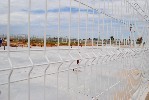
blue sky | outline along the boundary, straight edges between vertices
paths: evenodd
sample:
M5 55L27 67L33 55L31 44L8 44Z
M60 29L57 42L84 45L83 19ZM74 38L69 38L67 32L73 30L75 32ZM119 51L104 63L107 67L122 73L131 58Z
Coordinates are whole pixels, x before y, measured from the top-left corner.
M11 31L10 33L15 35L20 34L26 34L27 36L28 30L28 4L28 0L11 0ZM31 35L43 37L45 20L45 1L41 2L42 1L32 0L31 15ZM91 37L93 33L93 37L98 37L98 15L99 15L95 10L94 20L94 24L93 23L93 11L92 9L88 9L88 31L86 34L86 26L87 10L85 6L81 5L80 12L81 10L80 17L80 38ZM58 14L59 10L58 5L58 0L48 0L48 16L47 35L50 36L57 36L58 32ZM120 27L122 24L111 19L112 18L104 17L105 27L104 25L105 29L103 32L103 14L100 14L100 25L99 29L100 33L100 37L105 38L111 37L109 36L112 35L117 34L113 32L117 31L120 35ZM69 17L70 15L69 10L70 12L69 0L61 0L61 7L60 12L61 10L60 29L60 36L64 36L62 37L68 36L69 30ZM71 37L77 37L78 27L78 18L79 14L78 10L78 3L72 0L72 8L71 6L72 12ZM0 34L6 34L7 24L7 1L0 0L0 5L2 5L0 11ZM111 14L112 12L112 4L111 0L108 4L108 0L106 0L105 7L106 14L107 13L113 16L117 18L120 18L120 13L116 13L119 11L114 11L112 15ZM114 5L113 10L118 10L117 8L121 9L120 8L120 0L114 0ZM89 0L89 5L96 8L97 10L99 7L99 0L98 1L96 0L95 5ZM124 36L128 37L129 33L128 29L125 29L125 27L121 29L124 34ZM126 9L122 9L124 13L122 13L126 20L128 20L127 16L130 16L126 13ZM102 10L104 6L103 0L101 0L100 3L100 9L102 12ZM111 22L112 21L113 26L112 28L114 29L111 29ZM87 3L88 2L84 1L83 2L87 4ZM93 26L94 26L94 30L93 31ZM108 29L108 31L105 30Z

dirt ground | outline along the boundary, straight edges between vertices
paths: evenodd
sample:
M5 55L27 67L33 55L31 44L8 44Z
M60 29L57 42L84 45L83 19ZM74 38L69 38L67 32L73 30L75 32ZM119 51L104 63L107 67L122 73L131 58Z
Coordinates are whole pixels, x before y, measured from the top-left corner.
M149 100L149 92L148 94L145 100Z

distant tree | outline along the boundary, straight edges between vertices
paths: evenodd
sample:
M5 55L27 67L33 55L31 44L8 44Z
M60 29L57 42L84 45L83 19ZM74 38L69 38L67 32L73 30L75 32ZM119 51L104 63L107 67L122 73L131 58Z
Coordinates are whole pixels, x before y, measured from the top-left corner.
M98 40L98 38L93 38L93 40Z
M137 39L137 43L140 44L142 43L143 39L142 37L141 37Z
M113 42L114 38L112 35L110 38Z

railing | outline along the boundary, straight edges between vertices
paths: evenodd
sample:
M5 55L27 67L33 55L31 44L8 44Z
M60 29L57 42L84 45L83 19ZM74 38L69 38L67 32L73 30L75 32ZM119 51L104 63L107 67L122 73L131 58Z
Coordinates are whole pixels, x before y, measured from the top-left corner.
M68 99L76 99L80 100L85 99L94 99L92 100L101 99L127 99L132 98L134 93L139 90L141 90L137 93L140 93L144 87L148 80L148 72L147 60L148 62L147 56L149 52L148 49L122 49L118 50L114 48L102 48L97 49L80 49L80 51L74 50L66 51L68 50L60 50L58 54L54 51L55 55L59 61L51 62L50 59L54 59L54 57L50 55L52 50L48 51L45 57L42 58L47 62L42 63L42 61L38 64L34 62L30 56L30 65L26 66L18 66L20 67L13 66L11 58L10 57L9 61L12 67L5 69L0 69L1 75L1 84L0 82L1 90L1 99L4 100L26 99L30 100L37 99L35 100L57 99L61 100ZM41 60L37 55L32 56ZM77 64L77 60L80 60L79 64ZM139 98L137 94L135 98ZM19 56L22 57L24 56Z
M118 11L118 17L116 11L114 12L113 4L113 0L108 2L99 0L98 9L95 2L98 0L93 0L91 5L90 0L86 1L76 0L70 0L69 8L69 24L68 31L69 29L68 40L68 47L60 46L61 20L61 0L58 1L58 23L57 46L51 48L47 46L48 20L48 2L51 1L46 0L45 5L45 14L44 37L43 41L44 43L44 47L31 48L31 12L32 14L31 5L31 0L29 0L28 5L28 46L23 48L18 47L17 50L10 46L10 30L11 22L10 24L11 14L11 0L8 0L8 17L7 42L6 51L1 49L0 54L0 100L127 100L131 98L139 99L144 91L148 84L149 79L149 75L148 60L149 50L146 45L143 47L143 42L149 43L147 39L144 39L141 46L137 46L135 37L137 36L134 31L135 29L138 33L144 29L138 29L132 28L132 30L129 30L130 24L134 24L131 26L137 26L137 18L134 22L133 19L134 15L130 12L131 19L127 19L123 18L122 7L121 8L121 15ZM72 5L74 2L78 4L78 16L77 39L77 46L73 46L71 49L71 44L72 23ZM87 46L87 37L85 37L85 42L82 48L80 45L80 41L81 27L80 23L81 19L81 6L85 7L86 13L85 34L90 34L91 36L91 46ZM101 46L99 46L100 39L101 33L108 36L113 35L117 35L113 44L111 38L108 44L108 40L101 39ZM127 7L125 8L131 10L127 4L129 4L128 0L124 0L124 2L121 1L121 6ZM131 36L126 38L125 40L123 32L129 32ZM107 16L110 20L109 24L104 23ZM103 16L102 31L100 23L101 19L101 15ZM95 42L93 34L97 32L96 37L98 38ZM108 26L111 28L111 34L109 34ZM90 19L88 15L92 13L92 18ZM93 20L92 21L92 25L89 24L89 20ZM110 9L109 3L111 3L112 12ZM89 31L89 27L92 27L91 33ZM142 32L142 37L145 37L144 32ZM108 3L108 8L106 8L106 3ZM102 9L100 4L104 4ZM95 23L98 25L97 31ZM142 28L148 30L145 26ZM147 24L142 22L144 26ZM98 17L96 21L95 16ZM115 24L113 20L117 22ZM95 46L94 43L98 43ZM121 30L124 28L124 31ZM116 25L120 24L120 26Z

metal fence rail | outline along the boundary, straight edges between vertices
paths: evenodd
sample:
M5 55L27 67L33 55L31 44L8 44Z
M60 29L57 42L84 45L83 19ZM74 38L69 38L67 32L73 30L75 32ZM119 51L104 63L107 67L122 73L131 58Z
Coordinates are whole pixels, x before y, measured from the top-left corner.
M0 50L0 100L127 100L131 98L136 100L140 98L148 84L149 78L148 57L149 53L148 44L148 38L146 38L144 34L148 35L147 31L145 34L144 30L148 31L145 25L147 26L146 19L141 22L144 29L141 29L137 23L139 18L137 12L128 0L119 0L120 4L125 8L127 14L129 14L131 18L126 18L126 16L122 14L122 6L119 12L114 10L114 1L106 0L103 1L99 0L92 0L94 1L86 0L87 1L79 0L69 0L69 12L68 41L68 46L60 46L60 37L62 29L61 28L62 24L61 19L61 6L62 0L57 0L58 5L57 38L57 43L56 47L47 47L47 43L48 27L48 23L48 3L53 2L49 0L45 0L45 10L44 15L45 19L44 26L44 36L43 41L44 47L31 47L31 27L32 1L28 0L28 33L27 38L28 46L23 48L19 47L15 48L10 46L11 8L11 0L8 0L8 10L7 39L7 43L6 50ZM73 23L72 19L73 15L73 4L78 4L77 7L78 18L75 18L78 20L77 25L77 46L71 46L72 41L71 36L73 33ZM81 36L81 20L85 20L85 24L83 23L85 30L85 39L83 47L80 42ZM141 34L144 39L140 45L140 46L135 43L137 35L134 31L140 32L143 31ZM106 35L106 37L113 35L117 38L113 40L111 38L109 39L99 38L100 34ZM128 36L125 40L123 32L129 32L131 36ZM86 18L87 19L81 19L82 11ZM134 18L134 11L136 11L135 15L137 15L137 18ZM87 34L91 35L89 40L88 39ZM92 41L89 47L88 41ZM86 9L85 10L85 14L84 12L82 8ZM106 23L106 19L110 20ZM109 32L109 27L111 28L110 33ZM143 42L147 43L143 46ZM98 39L94 40L95 36ZM92 29L90 32L90 28Z
M146 84L148 77L147 73L143 73L148 71L147 64L147 57L143 56L149 53L148 49L122 49L118 50L114 48L106 50L107 48L103 49L99 48L101 49L81 50L81 48L79 52L76 50L71 50L68 55L64 55L68 53L68 50L60 50L63 52L59 52L56 59L60 61L52 62L48 59L54 59L54 57L48 55L51 51L47 51L47 55L44 59L45 59L46 63L36 64L33 61L30 57L30 65L21 67L22 66L9 68L4 70L0 70L1 74L1 99L4 100L8 99L12 100L21 99L22 97L30 99L34 99L38 100L43 99L83 99L126 99L131 98L133 94ZM76 64L77 60L81 60L79 64ZM36 92L36 88L40 88ZM6 95L8 91L8 98ZM22 92L16 92L20 90ZM12 97L15 95L17 97Z

